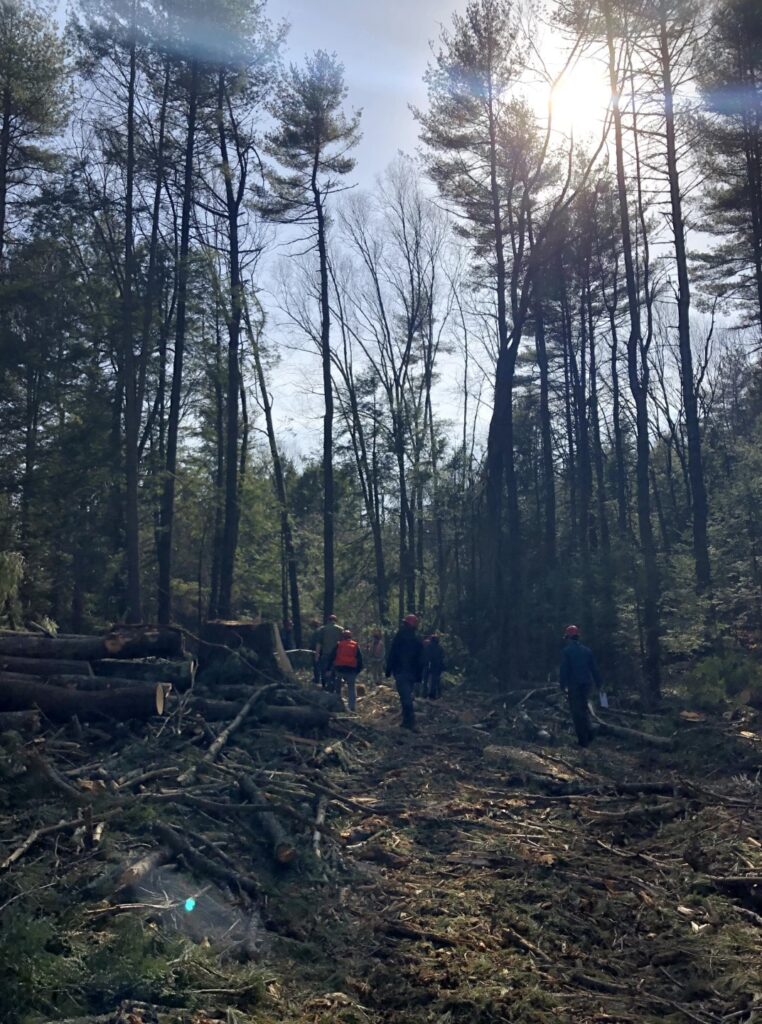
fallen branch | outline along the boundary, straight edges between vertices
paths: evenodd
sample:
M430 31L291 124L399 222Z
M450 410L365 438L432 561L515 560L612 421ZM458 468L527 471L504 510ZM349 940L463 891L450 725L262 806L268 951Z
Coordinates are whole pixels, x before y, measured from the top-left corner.
M674 746L671 738L647 733L621 726L602 720L595 711L591 711L592 718L599 726L602 733L633 740L663 749L670 749Z
M256 812L256 819L262 830L270 841L272 856L276 863L283 866L293 863L297 858L299 852L274 813L269 810ZM263 803L263 798L256 785L251 778L243 775L239 781L239 786L243 794L255 805Z
M257 702L262 700L265 696L277 688L278 684L273 684L254 692L235 717L211 745L199 764L192 766L178 777L178 781L181 785L185 785L193 779L198 771L203 765L212 763L231 737L241 725Z
M197 852L175 829L164 823L158 822L153 825L154 831L158 837L170 850L175 857L181 858L190 869L217 882L224 882L233 892L242 891L255 898L259 896L259 888L254 880L238 873Z
M321 830L325 821L328 805L328 798L324 795L319 795L315 818L315 828L313 834L313 852L317 858L321 858L321 853L320 846L322 834Z
M13 731L31 733L36 733L40 731L41 725L40 716L38 712L33 710L25 711L6 712L0 713L0 732Z

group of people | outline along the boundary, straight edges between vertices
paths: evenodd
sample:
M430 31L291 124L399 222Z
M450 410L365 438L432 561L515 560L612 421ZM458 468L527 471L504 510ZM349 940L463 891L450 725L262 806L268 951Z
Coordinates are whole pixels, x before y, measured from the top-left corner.
M314 621L311 642L313 654L313 675L315 684L342 696L345 684L349 710L355 712L357 697L357 677L367 666L371 684L380 685L383 675L387 678L394 677L402 712L401 723L403 728L415 731L414 697L418 695L437 700L441 695L441 680L444 669L444 654L438 634L434 633L422 640L418 633L419 620L415 614L407 614L389 646L388 657L383 634L380 630L373 631L364 655L361 646L350 630L340 626L336 614L330 614L323 626Z
M439 698L441 694L441 680L445 662L444 653L437 632L423 639L418 634L419 619L412 613L405 616L391 643L387 656L382 630L374 630L365 649L365 654L350 630L340 626L336 614L330 614L322 627L316 619L312 623L313 676L315 684L341 696L345 685L349 710L356 711L358 675L367 668L371 684L379 686L383 677L394 678L401 709L401 727L416 732L414 697ZM559 677L561 687L567 694L572 721L580 746L587 747L594 735L589 704L592 685L602 691L602 680L591 650L581 642L579 628L571 624L564 631L565 645L562 652ZM292 623L287 622L283 625L287 631Z

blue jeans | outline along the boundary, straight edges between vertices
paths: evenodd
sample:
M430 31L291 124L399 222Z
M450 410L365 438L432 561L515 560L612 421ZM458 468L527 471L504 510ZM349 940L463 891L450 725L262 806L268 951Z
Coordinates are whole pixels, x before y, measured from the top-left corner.
M355 669L340 668L335 670L335 692L341 698L342 685L345 681L347 685L347 697L349 710L353 712L356 710L356 681L358 673Z
M408 672L402 672L395 675L395 681L400 700L402 715L402 727L410 729L415 729L414 694L416 680L413 674Z

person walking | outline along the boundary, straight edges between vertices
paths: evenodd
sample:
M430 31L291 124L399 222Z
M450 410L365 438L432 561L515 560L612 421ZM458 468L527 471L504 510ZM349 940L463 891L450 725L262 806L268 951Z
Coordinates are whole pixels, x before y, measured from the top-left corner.
M414 614L407 614L403 621L391 644L385 670L386 678L394 677L400 700L402 716L401 726L412 731L416 731L414 705L414 691L416 684L421 682L423 671L423 644L417 634L418 620Z
M336 647L342 636L343 628L339 625L336 614L330 614L327 618L324 626L319 630L315 652L319 667L320 682L324 689L332 690L333 685L333 674L331 666Z
M438 699L441 695L441 676L444 669L444 654L437 632L430 636L424 650L424 696L430 699Z
M321 628L319 620L315 618L310 621L311 632L309 645L313 655L312 661L313 673L313 684L318 687L321 681L320 678L319 657L317 651L319 645Z
M334 691L341 699L342 685L346 681L347 689L348 707L351 712L356 711L356 683L357 677L363 668L363 659L359 644L352 637L350 629L345 629L331 657L330 664L333 672L334 682Z
M293 622L290 618L284 619L284 621L280 631L280 636L283 647L285 651L289 651L293 649Z
M565 645L562 651L560 670L560 687L567 693L570 710L579 745L583 747L588 746L593 737L593 731L588 703L591 687L594 682L599 691L602 689L602 681L591 650L581 643L579 629L574 625L568 625L564 631Z
M368 650L368 658L371 683L376 686L380 685L384 673L385 647L383 636L380 630L375 630L372 634Z

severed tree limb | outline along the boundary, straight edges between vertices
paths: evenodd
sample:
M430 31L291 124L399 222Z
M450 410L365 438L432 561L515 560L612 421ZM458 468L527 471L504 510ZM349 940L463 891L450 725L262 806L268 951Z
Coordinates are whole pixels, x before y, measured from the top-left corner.
M191 781L202 766L211 763L223 748L230 738L241 725L257 703L274 690L278 688L280 684L272 684L254 692L235 717L211 745L199 764L192 766L178 777L178 783L184 785Z
M198 852L172 827L162 822L156 822L153 826L154 831L158 837L171 851L175 857L179 857L196 873L225 884L233 891L242 891L255 898L259 896L259 888L254 880L233 870Z
M0 865L0 871L5 871L24 856L38 841L48 835L66 831L72 831L87 824L86 818L83 816L69 821L62 821L52 825L43 827L33 830L24 842L5 859ZM118 812L115 810L99 816L100 821L105 821L115 816Z
M262 830L270 841L272 856L276 863L284 866L292 863L297 859L298 851L281 823L273 812L269 810L256 812L256 819ZM263 800L261 794L253 780L247 776L242 776L239 782L240 791L254 804L261 804Z
M0 732L9 731L36 733L40 731L41 727L40 713L34 710L27 711L0 712Z
M595 712L591 710L591 718L600 726L601 732L623 738L633 740L663 749L670 749L674 746L671 737L659 736L617 725L601 719Z
M72 786L36 751L31 751L26 758L29 767L43 777L56 789L63 793L69 801L80 805L89 803L91 799L88 795Z
M320 846L322 834L321 830L325 821L328 805L328 798L325 794L319 796L315 818L315 828L313 834L313 850L316 857L320 859L321 855Z
M0 865L0 871L5 871L24 856L41 838L57 832L73 830L85 824L83 817L33 830L24 842L5 859Z

